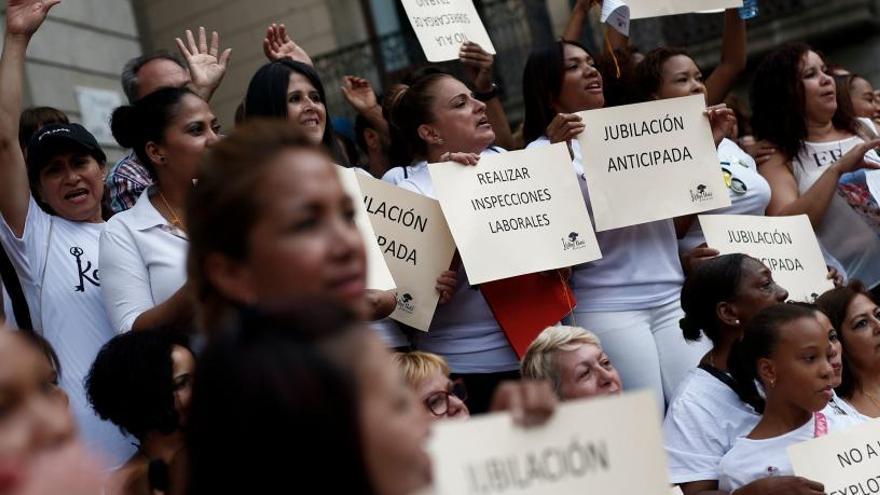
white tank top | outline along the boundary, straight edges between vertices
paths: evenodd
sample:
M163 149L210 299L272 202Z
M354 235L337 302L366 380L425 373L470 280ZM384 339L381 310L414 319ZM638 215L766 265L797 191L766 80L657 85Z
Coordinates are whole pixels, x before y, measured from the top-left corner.
M820 242L827 251L843 264L849 277L859 279L869 287L874 287L880 283L880 229L880 222L869 220L878 214L877 204L865 193L855 193L854 189L862 189L857 183L858 172L846 175L841 179L837 194L832 199L822 222L815 231ZM864 141L860 137L854 136L843 140L818 143L814 142L804 142L801 150L792 163L793 172L798 184L800 194L805 193L822 175L827 169L853 147Z

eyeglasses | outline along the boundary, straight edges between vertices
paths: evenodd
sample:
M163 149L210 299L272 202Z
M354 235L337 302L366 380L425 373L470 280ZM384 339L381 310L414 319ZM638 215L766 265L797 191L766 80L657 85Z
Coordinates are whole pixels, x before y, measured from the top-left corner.
M455 380L451 385L450 390L434 392L424 399L424 404L433 415L438 416L443 416L447 414L450 408L449 400L450 396L454 396L463 402L467 400L467 392L464 383L460 380Z

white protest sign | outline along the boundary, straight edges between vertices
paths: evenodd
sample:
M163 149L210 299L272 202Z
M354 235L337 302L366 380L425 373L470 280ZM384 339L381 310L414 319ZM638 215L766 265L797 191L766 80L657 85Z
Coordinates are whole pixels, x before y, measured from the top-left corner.
M96 140L101 144L117 145L110 128L110 119L113 111L122 104L122 97L119 91L77 86L75 92L82 118L82 125L95 136Z
M789 447L788 452L795 475L824 484L825 493L832 495L864 495L880 493L880 420L873 419L868 422L839 431Z
M458 59L460 46L466 41L474 42L489 53L495 54L495 48L477 12L472 0L401 0L410 22L428 61L433 62L440 62Z
M364 242L367 261L367 288L377 290L391 290L397 287L376 240L376 236L371 224L366 208L360 199L363 197L357 177L357 173L354 169L337 166L337 171L344 190L354 200L355 214L355 222Z
M632 19L655 17L678 14L696 13L709 10L743 7L743 0L626 0L626 3L629 5Z
M671 489L670 494L673 495L683 495L683 493L681 489L677 486L673 486Z
M772 217L741 215L700 215L699 220L708 246L719 250L721 254L744 253L760 260L771 270L774 280L789 292L791 299L810 302L825 291L833 288L833 283L827 279L827 268L813 229L807 216Z
M378 243L397 286L397 308L389 317L419 330L428 331L440 296L435 287L437 279L442 272L449 269L455 252L455 244L439 204L436 200L411 192L374 178L359 174L358 178L363 196L363 202L377 237Z
M579 137L583 158L583 164L597 231L603 231L726 207L731 205L720 166L709 122L705 114L705 102L703 95L657 100L652 102L579 112L586 129Z
M603 0L600 18L601 22L605 23L625 36L629 36L630 18L630 9L623 0Z
M470 283L477 284L532 273L572 266L595 260L601 256L566 145L559 143L540 148L482 156L477 166L465 166L454 162L436 163L428 166L436 193L461 255Z
M437 423L433 432L430 446L436 495L583 495L589 493L668 495L670 491L655 395L647 390L610 398L597 398L568 402L560 405L546 425L530 428L515 427L508 412L474 417L467 421L450 421Z

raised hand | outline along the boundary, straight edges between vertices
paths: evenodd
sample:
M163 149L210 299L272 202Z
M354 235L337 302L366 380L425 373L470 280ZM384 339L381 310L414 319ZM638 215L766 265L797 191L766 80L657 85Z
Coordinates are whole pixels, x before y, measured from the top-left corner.
M6 36L24 36L29 37L36 32L47 16L50 9L62 1L60 0L8 0L6 11Z
M476 90L482 92L489 92L492 88L492 71L494 60L494 56L483 49L478 44L468 41L462 44L459 54L459 59L464 67L464 72L473 84Z
M713 136L716 146L725 138L731 135L737 123L736 116L732 109L728 108L727 105L723 103L706 108L705 113L709 119L713 134Z
M191 30L186 30L187 44L180 38L175 39L176 43L181 54L187 63L195 92L208 101L224 77L232 50L228 48L220 52L220 37L216 31L212 32L210 47L208 45L205 27L200 27L198 43L197 43Z
M358 113L363 114L379 107L378 100L369 80L360 77L347 75L343 79L342 93L347 101Z
M574 139L584 131L585 126L580 116L573 114L558 113L553 119L546 129L546 133L551 143L566 142Z
M494 412L503 411L509 411L515 423L519 426L528 427L540 425L547 422L555 411L558 405L558 400L549 382L545 381L523 379L519 381L510 381L502 382L496 389L491 404L490 411Z
M294 42L288 35L284 24L278 24L272 23L267 29L266 36L263 41L263 51L267 58L272 62L287 58L313 66L312 60L304 49Z

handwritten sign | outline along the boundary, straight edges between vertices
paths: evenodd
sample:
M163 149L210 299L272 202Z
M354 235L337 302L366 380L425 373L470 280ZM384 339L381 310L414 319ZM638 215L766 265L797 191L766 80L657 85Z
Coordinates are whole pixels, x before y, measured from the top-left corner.
M597 259L601 256L566 145L559 144L533 149L482 156L477 166L465 166L452 162L432 164L428 166L436 193L460 252L470 283L477 284L532 273L572 266Z
M586 128L579 138L584 159L583 163L597 231L603 231L725 207L731 205L720 166L709 122L705 114L705 100L702 95L660 100L653 102L580 112Z
M708 10L743 7L743 0L624 0L630 7L632 19L655 17L678 14L695 13Z
M459 59L459 48L466 40L476 43L488 52L494 54L495 49L473 3L473 0L402 0L404 9L428 61L439 62Z
M455 244L439 204L436 200L406 190L368 176L358 174L364 204L386 262L397 285L397 308L389 317L422 331L428 331L440 296L435 287L437 279L442 272L449 269L455 250Z
M744 253L761 260L771 271L776 282L790 292L791 299L809 301L833 287L833 283L827 279L827 268L814 232L807 216L774 217L739 215L700 215L699 220L708 246L719 250L722 254L735 253Z
M355 208L355 222L364 242L367 261L367 288L377 290L391 290L396 288L396 284L376 240L376 236L365 207L359 199L363 197L355 169L336 166L337 171L344 190L354 200Z
M880 420L875 419L862 424L829 434L788 448L788 453L796 475L822 483L828 495L864 495L880 493Z
M668 495L670 491L659 423L656 412L657 405L653 393L642 391L611 398L599 398L565 403L559 407L547 424L532 428L517 427L512 423L509 413L490 414L461 422L437 422L430 447L433 460L436 495L581 495L589 493Z

